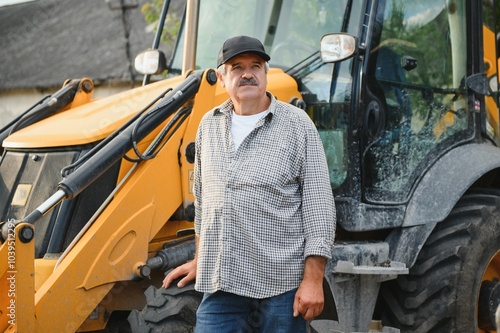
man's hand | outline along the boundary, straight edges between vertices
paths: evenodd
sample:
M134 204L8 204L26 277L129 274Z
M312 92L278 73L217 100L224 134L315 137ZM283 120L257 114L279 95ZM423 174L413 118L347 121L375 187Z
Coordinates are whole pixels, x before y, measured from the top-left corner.
M167 288L171 285L172 281L173 281L183 276L185 277L177 283L178 288L182 288L192 281L196 278L197 268L197 256L199 244L199 237L195 235L195 251L194 260L186 263L172 270L163 280L162 287Z
M180 266L174 269L164 278L163 282L162 287L167 288L171 285L172 281L180 277L184 276L184 278L180 280L177 284L178 287L181 288L185 286L190 282L196 278L196 272L197 268L196 264L196 260L193 260Z
M304 277L296 293L293 308L293 314L295 318L301 313L305 320L310 320L319 315L320 315L323 310L324 304L323 281L324 271L326 263L326 258L315 256L311 256L306 259L304 271Z

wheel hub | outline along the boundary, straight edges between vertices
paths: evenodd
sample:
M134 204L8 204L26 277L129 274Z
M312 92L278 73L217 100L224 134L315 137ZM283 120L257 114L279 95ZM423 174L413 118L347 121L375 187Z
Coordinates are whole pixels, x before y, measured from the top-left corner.
M478 304L478 324L479 328L483 330L488 331L496 330L495 314L500 303L500 282L496 279L491 280L493 281L487 280L482 282L480 292Z

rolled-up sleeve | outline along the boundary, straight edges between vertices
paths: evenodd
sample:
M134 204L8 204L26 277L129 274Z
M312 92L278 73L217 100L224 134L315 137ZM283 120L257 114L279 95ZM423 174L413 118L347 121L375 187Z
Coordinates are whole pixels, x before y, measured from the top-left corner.
M334 200L329 178L327 163L322 143L318 133L311 121L309 125L306 129L306 136L303 163L301 171L302 203L302 207L304 231L305 242L304 257L316 255L331 258L333 249L336 227L336 213Z
M202 207L202 197L201 195L202 191L201 168L201 147L202 127L201 123L197 132L195 143L195 157L194 174L193 191L195 199L194 205L195 207L195 219L194 224L195 230L195 234L199 236L201 229Z

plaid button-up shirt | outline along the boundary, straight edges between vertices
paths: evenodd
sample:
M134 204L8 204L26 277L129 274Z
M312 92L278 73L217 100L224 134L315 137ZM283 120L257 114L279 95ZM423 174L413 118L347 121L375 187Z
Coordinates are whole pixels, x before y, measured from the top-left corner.
M197 256L198 260L196 286L197 291L212 293L219 290L253 298L265 298L281 294L298 287L302 278L305 258L311 254L331 258L334 239L336 214L324 150L315 126L304 111L279 101L269 94L271 98L269 113L258 122L255 128L242 142L239 149L235 151L230 129L233 106L231 99L205 115L200 124L196 140L196 153L194 177L194 190L196 201L195 230L200 239Z

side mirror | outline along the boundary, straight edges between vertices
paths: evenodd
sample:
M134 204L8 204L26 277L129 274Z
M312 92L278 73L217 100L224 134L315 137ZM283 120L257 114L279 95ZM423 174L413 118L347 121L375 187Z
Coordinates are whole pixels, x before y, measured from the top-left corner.
M498 79L497 75L495 75L489 78L489 89L491 93L498 93L499 89L498 83Z
M320 43L320 50L321 58L324 63L328 63L337 62L348 58L352 56L356 53L357 49L357 42L354 36L343 33L333 33L322 36Z
M402 68L406 70L406 71L410 71L418 67L418 60L410 56L404 55L406 56L402 56L401 60L402 64Z
M498 80L498 76L496 75L495 75L489 78L489 86L490 96L492 96L497 104L498 105L500 105L500 93Z
M159 50L151 49L152 50L147 50L140 53L135 59L134 68L135 66L136 71L142 74L147 75L152 75L161 74L166 68L166 58L163 52Z

